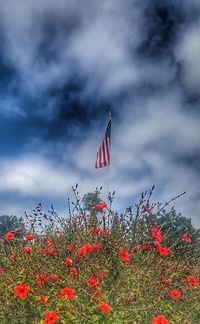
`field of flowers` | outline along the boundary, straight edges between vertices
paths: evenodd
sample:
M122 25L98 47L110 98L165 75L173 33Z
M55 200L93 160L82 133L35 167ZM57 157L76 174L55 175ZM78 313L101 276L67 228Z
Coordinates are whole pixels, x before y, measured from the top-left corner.
M170 324L175 323L196 324L200 323L200 289L199 285L200 251L199 242L194 242L187 228L176 229L176 240L171 232L166 230L173 221L174 214L172 209L166 222L161 224L160 220L168 205L150 203L151 192L147 197L143 194L138 204L127 209L124 214L119 215L113 212L111 207L112 199L111 195L108 205L102 202L95 204L89 211L85 210L75 188L74 191L76 199L74 204L69 204L69 215L65 218L59 217L53 209L45 215L40 204L35 209L33 215L27 215L27 229L20 228L15 232L7 232L0 242L0 323L43 323L47 324L60 323L107 323Z

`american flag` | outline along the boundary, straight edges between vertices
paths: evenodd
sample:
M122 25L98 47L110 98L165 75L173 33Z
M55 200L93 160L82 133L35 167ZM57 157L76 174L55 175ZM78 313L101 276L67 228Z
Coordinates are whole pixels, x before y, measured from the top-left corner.
M103 141L97 153L96 161L95 166L96 169L99 168L105 167L109 165L110 165L110 153L111 135L111 118L108 123Z

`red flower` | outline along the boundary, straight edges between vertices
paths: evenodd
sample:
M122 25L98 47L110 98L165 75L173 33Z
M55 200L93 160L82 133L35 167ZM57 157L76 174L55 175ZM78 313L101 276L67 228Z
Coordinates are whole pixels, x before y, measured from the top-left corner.
M162 240L162 236L161 231L160 233L156 227L154 227L150 229L152 236L159 244Z
M145 212L150 213L151 213L152 209L151 211L151 208L146 207L148 206L142 205L141 208L143 208Z
M25 283L22 283L22 284L16 287L15 288L15 294L16 296L22 298L20 299L25 299L27 296L30 290L30 286L29 288Z
M60 279L57 275L51 274L50 273L50 278L55 281L59 282L60 280Z
M55 250L52 248L51 247L48 251L49 256L50 255L54 255L55 254Z
M162 239L162 235L161 232L158 231L154 236L155 240L159 243L161 243Z
M152 249L152 247L148 244L150 243L147 243L143 244L143 249L151 251Z
M49 239L47 241L46 239L45 245L49 247L52 247L53 245L53 241Z
M41 277L40 279L39 277L35 279L36 283L40 285L42 284L42 282Z
M40 277L36 278L35 280L37 284L43 284L48 283L49 280L48 279L46 274L41 274Z
M100 232L101 236L105 237L109 237L109 235L108 231L102 231Z
M99 284L99 280L91 277L88 279L88 282L89 286L97 286Z
M99 271L99 275L101 279L102 278L105 276L105 272L103 271Z
M67 296L68 301L69 300L73 300L74 298L75 291L72 289L68 287L64 287L59 296L61 297L59 298L65 297L63 296Z
M133 247L132 250L133 253L135 253L139 252L139 247Z
M94 296L94 298L96 298L97 299L102 297L102 292L100 290L96 292Z
M73 248L69 243L66 248L67 251L72 252L73 250Z
M25 254L29 254L32 250L32 248L30 247L24 247L23 250Z
M130 260L129 252L121 247L120 248L120 257L123 262L126 262Z
M46 300L43 295L41 296L40 297L40 302L42 303L46 303Z
M158 247L157 245L157 250L160 254L160 255L165 257L169 255L169 250L167 248L163 247L160 245Z
M15 236L14 238L14 233L10 232L9 232L7 233L6 233L4 237L6 238L4 239L10 240L14 240Z
M14 253L10 255L10 259L12 260L16 260L16 253Z
M67 267L70 267L72 264L72 259L70 258L66 258L65 263Z
M151 227L153 228L150 228L151 233L153 237L154 237L154 236L158 231L159 230L155 227Z
M158 316L153 318L152 323L153 324L168 324L169 323L167 319L162 315L160 315Z
M157 222L153 222L152 224L155 228L156 226L157 228L158 224Z
M54 243L53 242L51 239L47 239L49 240L46 240L45 245L48 247L52 247Z
M78 272L76 268L71 268L71 272L70 270L71 275L76 276L77 276Z
M103 212L101 211L105 208L107 208L107 204L103 203L100 203L95 206L95 207L98 211Z
M52 248L48 248L50 249L43 249L43 254L55 255L53 254L55 254L55 250Z
M181 240L187 242L191 243L193 241L186 235L188 234L183 234Z
M96 243L98 244L95 244L92 246L93 252L97 252L100 248L102 245L101 243Z
M91 227L90 232L98 234L100 234L102 230L100 229L102 228L92 228Z
M168 280L163 277L162 277L161 281L167 286L171 285L171 283L172 283L170 279L168 279Z
M103 313L109 313L113 310L112 309L108 304L103 302L99 302L98 306Z
M198 280L192 277L192 276L188 276L186 277L188 282L190 285L195 287L198 286Z
M41 274L40 277L41 279L48 280L47 277L47 275L45 274Z
M180 299L181 293L179 290L173 290L170 292L170 296L174 299Z
M161 245L160 244L160 243L156 241L154 241L154 245L156 248Z
M27 235L23 238L28 241L33 240L36 236L33 234L29 234L31 235Z
M81 248L78 250L78 256L81 257L82 257L86 254L93 251L92 246L91 245L87 243L88 244L86 244Z
M4 273L5 270L2 268L0 268L0 274Z
M60 316L55 310L53 311L50 313L51 312L46 312L45 315L45 324L54 324L55 321L61 318L60 317Z

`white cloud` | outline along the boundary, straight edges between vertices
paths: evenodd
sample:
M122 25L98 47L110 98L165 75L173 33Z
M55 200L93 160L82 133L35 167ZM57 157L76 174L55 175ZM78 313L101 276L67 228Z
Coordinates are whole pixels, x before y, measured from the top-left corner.
M141 41L142 33L140 29L143 9L130 1L125 2L121 0L100 2L87 1L83 3L76 1L37 1L24 3L24 1L17 0L13 2L9 1L0 3L1 21L3 28L5 41L4 52L4 57L18 71L23 92L27 92L32 96L41 94L54 86L62 86L75 74L85 78L85 94L96 92L96 96L104 96L108 97L136 84L142 79L159 79L159 84L165 84L174 78L174 70L169 60L160 62L158 66L138 61L135 54L135 50ZM45 41L48 51L52 53L52 58L43 57L39 49L43 45L45 50ZM53 35L46 39L47 35L44 29L45 23L50 25L47 29L54 30ZM161 68L164 78L160 75ZM43 106L40 110L46 110Z
M171 89L163 94L155 95L150 98L145 98L135 103L134 105L140 106L140 111L134 114L134 110L131 112L132 107L130 105L124 109L122 122L117 127L116 134L117 138L115 142L120 143L122 150L126 150L130 154L134 153L141 158L141 153L145 154L149 150L154 150L158 149L164 155L170 152L170 156L182 154L190 154L196 150L200 150L199 137L200 121L195 114L190 111L182 109L182 100L178 91L174 93L172 89ZM124 155L122 155L123 160Z
M0 160L0 172L2 180L0 186L0 192L16 191L25 197L43 195L53 197L51 196L59 197L63 196L71 187L73 185L74 177L70 170L64 169L47 159L36 155L29 155L21 158Z
M49 0L26 2L20 0L12 1L8 0L0 3L1 23L4 27L5 45L4 56L18 71L23 91L33 95L41 94L51 87L62 86L76 73L86 78L84 95L87 99L88 94L110 98L125 89L129 89L127 97L113 108L119 112L118 119L113 120L112 144L111 189L116 190L117 198L116 206L120 208L126 204L133 203L132 199L139 197L140 192L155 184L158 188L155 199L165 200L185 190L189 193L182 198L179 207L200 226L198 215L199 205L196 200L196 195L200 191L197 171L181 161L182 156L189 157L199 150L199 135L200 121L192 112L183 109L183 94L178 86L169 86L176 77L176 67L168 58L153 62L136 59L135 50L141 40L141 6L131 5L132 1L125 2L121 0L97 2L87 1L83 3L79 1ZM97 133L96 126L88 132L88 139L81 144L64 143L61 141L57 146L32 139L32 144L27 143L27 151L31 151L31 145L38 148L32 155L24 153L22 157L0 159L0 174L1 178L0 193L17 192L24 200L25 205L30 206L30 199L34 200L41 196L48 200L63 199L71 190L71 186L78 182L82 193L94 190L96 186L104 185L104 170L94 170L96 153L101 142L104 129ZM199 23L184 31L176 47L175 54L184 67L184 83L191 90L198 91L200 84L199 60L200 46L199 34L200 28ZM56 32L49 43L49 48L55 55L49 61L39 56L38 49L44 40L45 34L43 30L44 21L50 23ZM168 85L158 95L156 91L147 96L140 85L145 82L161 88ZM47 116L53 119L58 99L46 103L46 107L39 107L39 111L48 111ZM8 208L20 210L21 199L18 203L14 200ZM52 152L58 153L62 160L55 162L56 158L49 157ZM7 112L11 110L11 104L7 104L5 108ZM14 103L17 112L20 108L18 102ZM70 26L71 21L75 21L74 26Z
M185 28L175 49L175 54L178 60L183 66L182 76L184 81L185 86L193 93L199 93L200 83L200 69L198 68L199 64L200 42L199 33L200 35L200 22L196 22L189 27Z

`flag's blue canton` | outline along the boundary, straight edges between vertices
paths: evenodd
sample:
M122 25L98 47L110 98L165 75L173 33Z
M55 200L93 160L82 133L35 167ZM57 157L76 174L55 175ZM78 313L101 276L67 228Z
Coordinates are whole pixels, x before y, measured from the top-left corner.
M105 137L111 137L111 119L108 123L107 128L105 133Z

